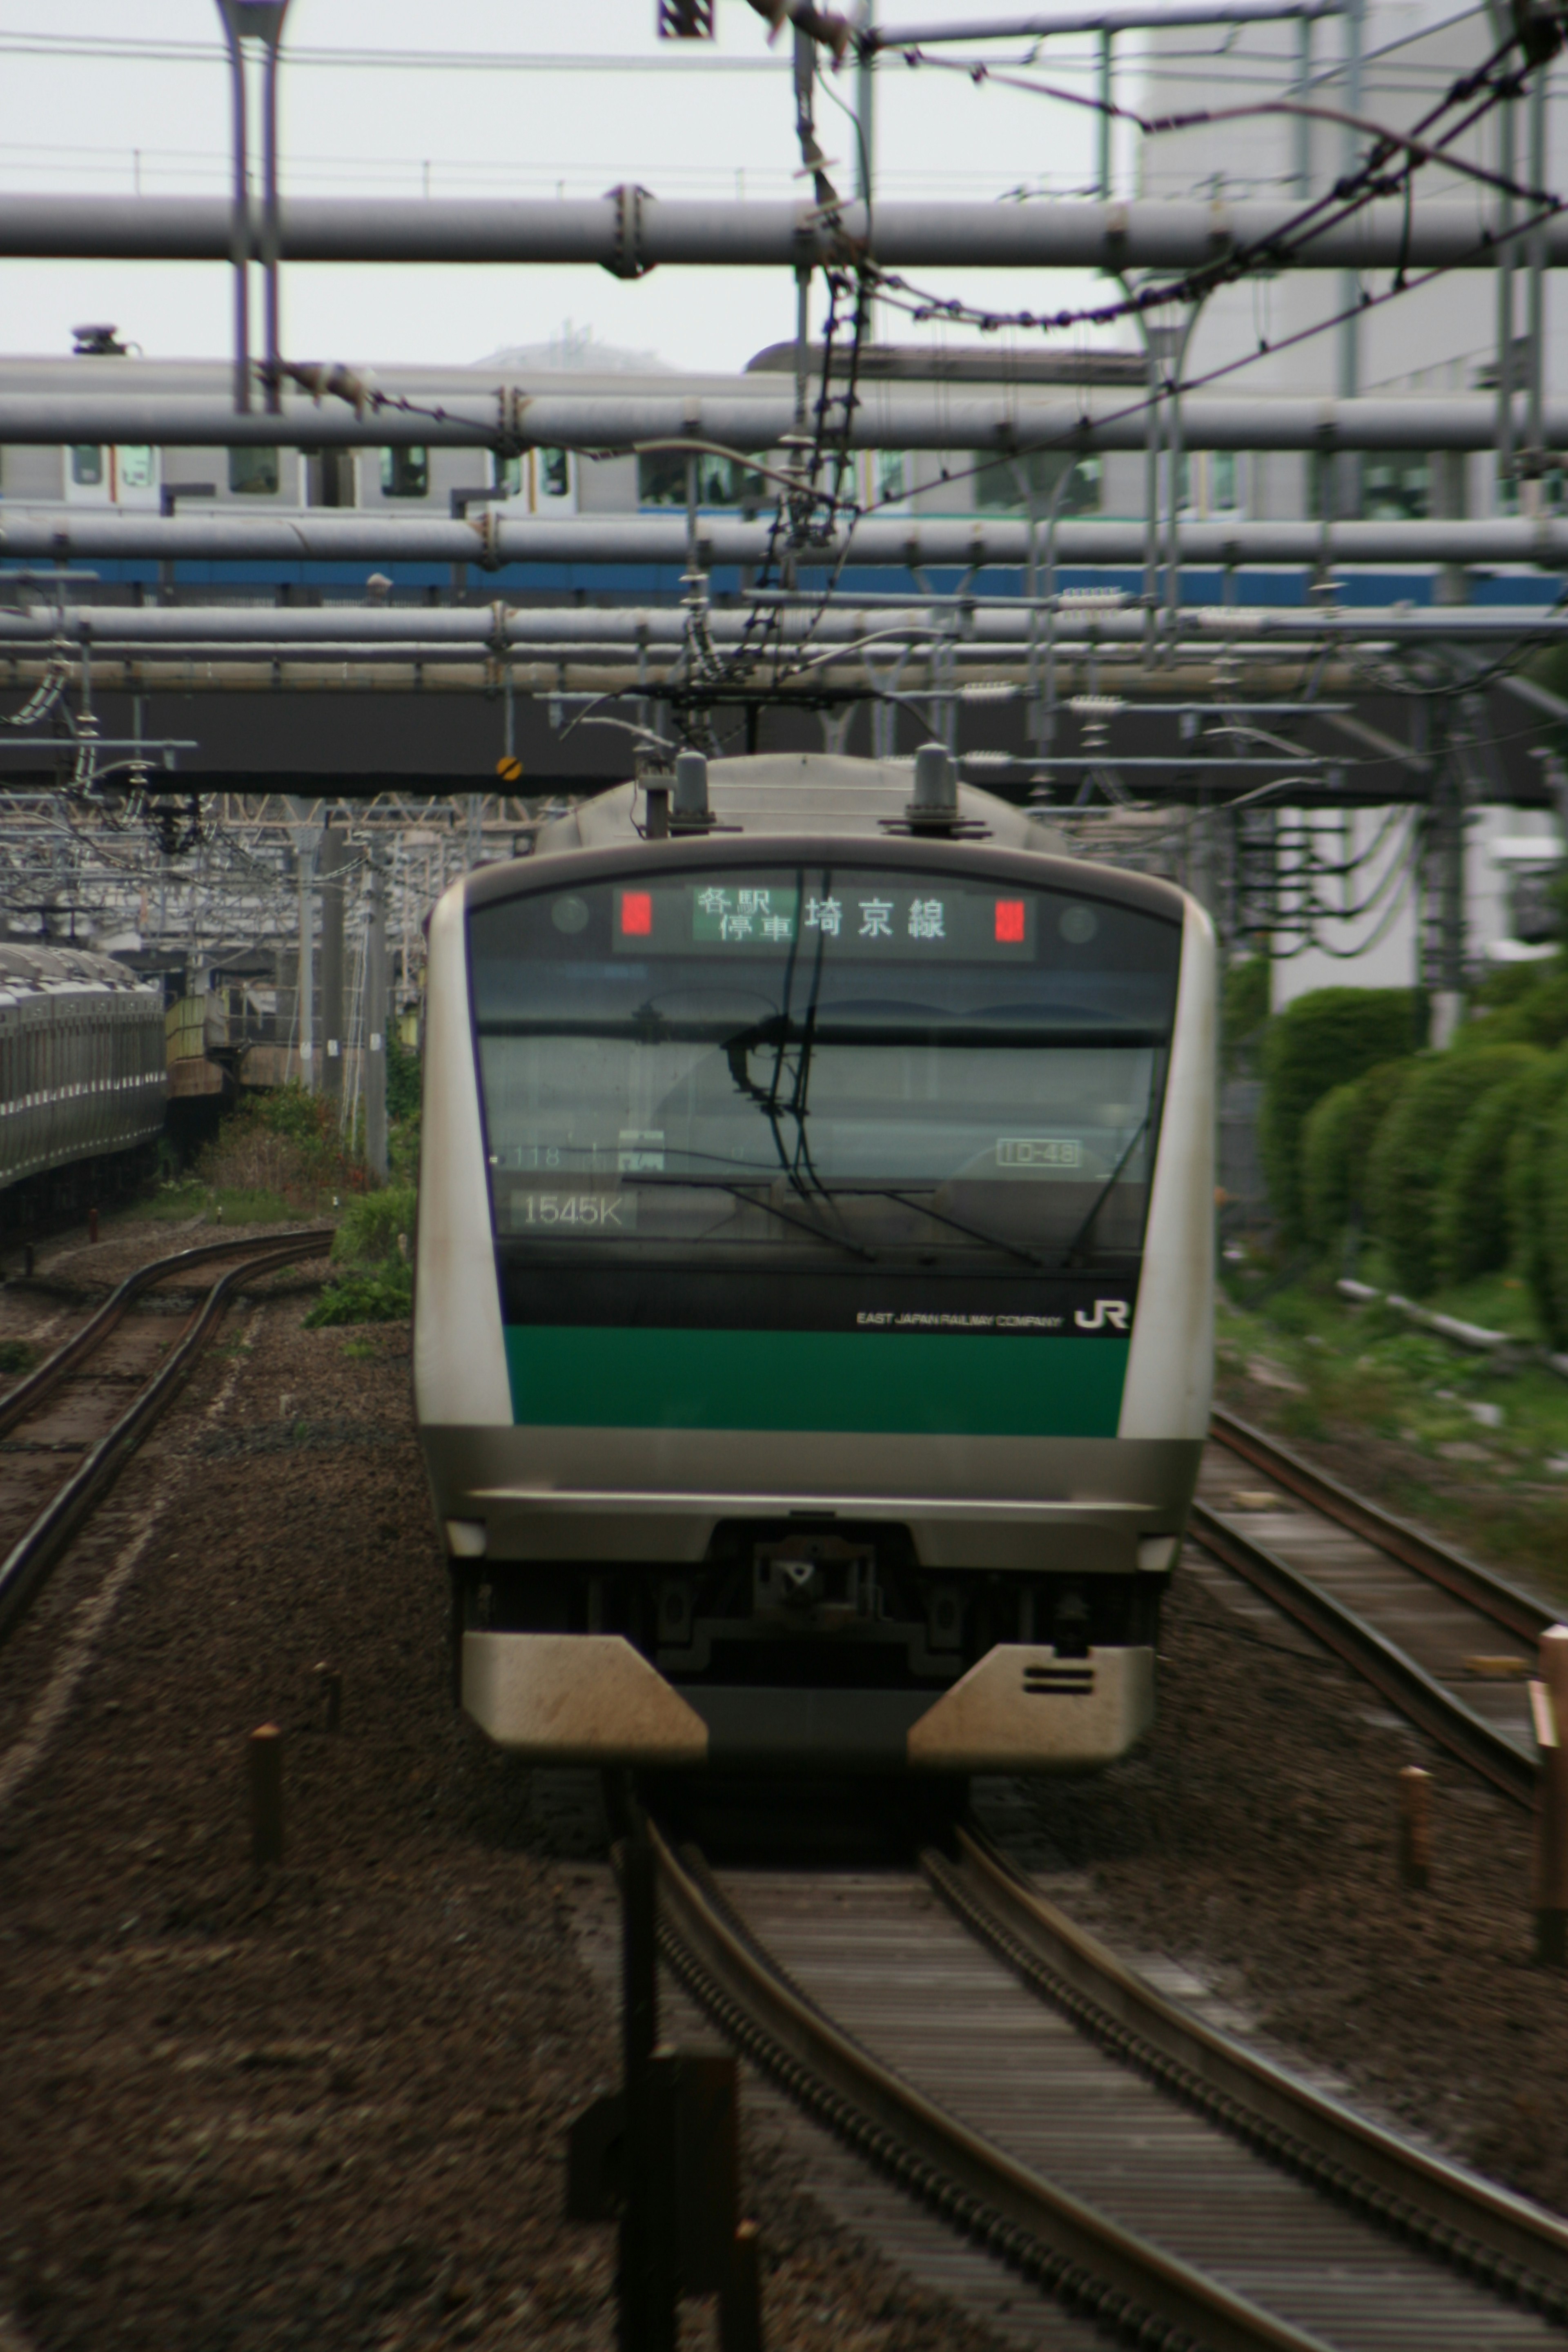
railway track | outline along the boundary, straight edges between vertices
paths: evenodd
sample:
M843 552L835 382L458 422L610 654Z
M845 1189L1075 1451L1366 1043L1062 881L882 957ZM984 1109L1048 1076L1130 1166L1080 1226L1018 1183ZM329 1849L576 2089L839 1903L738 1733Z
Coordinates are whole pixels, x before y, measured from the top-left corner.
M1326 2347L1507 2348L1559 2342L1568 2326L1568 2223L1387 2130L1167 1999L1059 1911L970 1823L951 1852L925 1851L918 1873L732 1871L716 1876L698 1853L655 1831L664 1959L687 1995L772 2080L858 2153L1026 2284L985 2310L1022 2322L1021 2341L1085 2345L1106 2332L1145 2347ZM1217 1412L1191 1531L1196 1542L1354 1667L1394 1706L1515 1801L1532 1801L1536 1774L1524 1685L1551 1611L1529 1593L1346 1488L1260 1431Z
M1422 1730L1517 1802L1533 1804L1537 1775L1527 1694L1537 1642L1557 1613L1514 1584L1347 1488L1272 1437L1226 1412L1215 1411L1188 1528L1195 1542L1334 1652Z
M927 1852L919 1873L714 1872L655 1828L663 1958L687 1994L757 2068L885 2175L1014 2275L1010 2292L984 2315L1019 2340L1076 2346L1111 2337L1167 2352L1203 2345L1212 2352L1515 2349L1560 2342L1568 2318L1568 2225L1385 2131L1168 2001L1050 1905L973 1828L960 1832L955 1855Z
M37 1368L0 1398L0 1440L10 1458L0 1517L0 1643L5 1640L38 1593L53 1567L158 1416L173 1400L217 1328L234 1294L252 1279L326 1251L333 1230L321 1227L263 1245L232 1241L188 1249L153 1262L126 1278L94 1314ZM215 1279L171 1345L168 1315L137 1318L132 1311L160 1286L249 1248L251 1254ZM73 1465L59 1478L61 1462Z

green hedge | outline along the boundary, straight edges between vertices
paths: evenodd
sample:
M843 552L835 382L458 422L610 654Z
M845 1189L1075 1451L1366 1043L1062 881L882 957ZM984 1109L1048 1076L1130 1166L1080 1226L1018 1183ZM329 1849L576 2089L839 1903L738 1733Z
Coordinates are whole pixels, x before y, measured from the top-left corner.
M1527 1046L1505 1045L1420 1055L1373 1140L1367 1169L1367 1223L1386 1253L1399 1287L1418 1297L1432 1287L1436 1279L1434 1202L1447 1160L1460 1129L1484 1096L1530 1069L1532 1056Z
M1274 1210L1287 1242L1300 1243L1306 1232L1301 1152L1302 1129L1314 1106L1334 1087L1355 1080L1375 1066L1409 1055L1425 1036L1425 1002L1415 991L1329 988L1300 996L1268 1024L1262 1045L1263 1097L1259 1120L1259 1147Z
M1515 1244L1514 1265L1530 1286L1540 1319L1555 1347L1568 1346L1568 1046L1544 1060L1510 1145L1508 1178L1510 1224Z
M1568 1038L1568 975L1556 961L1504 967L1503 972L1483 983L1483 1011L1462 1025L1454 1043L1468 1052L1484 1043L1519 1042L1550 1050Z
M1443 1283L1460 1283L1507 1265L1513 1252L1508 1202L1509 1150L1514 1132L1531 1108L1548 1057L1535 1048L1521 1047L1530 1060L1514 1076L1483 1093L1464 1118L1444 1159L1432 1209L1432 1258L1436 1279Z
M333 1276L305 1319L306 1328L405 1319L412 1313L413 1245L418 1198L413 1187L391 1186L352 1201L342 1220L332 1245Z
M1237 1076L1247 1066L1270 1013L1271 963L1267 957L1256 956L1233 962L1226 971L1222 984L1220 1015L1222 1071L1226 1078Z
M1352 1222L1365 1223L1367 1163L1373 1138L1415 1064L1414 1056L1377 1065L1359 1079L1331 1088L1312 1108L1302 1129L1302 1177L1304 1224L1308 1238L1325 1250L1332 1246Z

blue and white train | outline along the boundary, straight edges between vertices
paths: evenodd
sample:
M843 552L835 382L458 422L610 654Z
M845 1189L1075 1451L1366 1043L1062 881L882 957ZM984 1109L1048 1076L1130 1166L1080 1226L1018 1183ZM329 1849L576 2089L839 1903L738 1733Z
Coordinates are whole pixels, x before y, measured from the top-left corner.
M0 1228L72 1204L78 1193L96 1190L100 1174L111 1181L136 1164L130 1158L153 1142L163 1128L166 1088L165 1038L162 989L110 959L73 949L0 941Z

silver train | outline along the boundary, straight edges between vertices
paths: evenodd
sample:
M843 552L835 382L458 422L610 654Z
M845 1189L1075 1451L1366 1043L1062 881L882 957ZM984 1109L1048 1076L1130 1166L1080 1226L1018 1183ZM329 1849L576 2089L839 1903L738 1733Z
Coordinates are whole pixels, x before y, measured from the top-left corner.
M163 1129L166 1088L165 1036L162 990L110 959L67 947L37 948L0 941L0 1225L20 1222L29 1209L58 1206L86 1181L87 1163L111 1160L150 1144Z
M619 786L545 828L531 860L480 869L447 892L431 919L415 1342L416 1416L450 1566L461 1700L493 1740L534 1760L734 1769L786 1766L946 1773L1092 1769L1124 1754L1153 1720L1156 1623L1196 1477L1212 1374L1215 952L1202 908L1169 884L1047 853L1034 819L957 782L934 745L910 765L808 754L678 761L676 774Z

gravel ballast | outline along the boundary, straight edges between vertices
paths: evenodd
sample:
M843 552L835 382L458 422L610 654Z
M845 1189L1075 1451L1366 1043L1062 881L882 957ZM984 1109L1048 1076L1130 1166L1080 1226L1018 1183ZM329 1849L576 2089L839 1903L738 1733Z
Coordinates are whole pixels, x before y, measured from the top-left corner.
M567 1894L529 1807L529 1775L492 1753L449 1706L444 1580L410 1418L407 1329L304 1332L298 1294L231 1319L228 1357L215 1353L115 1493L123 1528L169 1490L149 1543L43 1759L0 1806L0 1988L9 2076L0 2112L0 2306L37 2350L448 2345L608 2347L614 2336L611 2232L562 2222L564 2130L574 2113L619 2076L616 2018L579 1958ZM984 2352L987 2336L837 2231L808 2195L800 2161L772 2144L750 2149L746 2201L764 2232L768 2321L773 2343L906 2352ZM243 1779L247 1735L265 1720L284 1730L288 1835L284 1866L258 1873L250 1864ZM4 1720L1 1774L95 1585L92 1563L64 1581L35 1667L14 1643L0 1669L26 1686ZM342 1730L321 1730L321 1664L343 1675ZM251 1340L233 1379L236 1334Z
M0 2109L0 2312L38 2352L260 2352L260 2347L608 2346L613 2336L610 2234L561 2221L565 2125L619 2074L615 2018L576 1942L569 1866L554 1858L525 1771L491 1754L448 1703L444 1583L409 1411L407 1329L303 1331L299 1283L263 1306L244 1305L115 1494L113 1525L58 1590L31 1665L18 1644L0 1655L0 2004L6 2020L7 2084ZM1182 1570L1166 1615L1159 1725L1146 1749L1099 1780L1035 1785L1026 1801L1096 1926L1124 1948L1172 1955L1235 1994L1273 2041L1338 2071L1376 2103L1532 2195L1568 2204L1568 2118L1556 2094L1568 2050L1563 1981L1532 1963L1528 1821L1386 1719L1349 1674L1229 1603L1212 1578ZM777 2346L981 2352L986 2336L833 2226L797 2158L751 2136L746 2202L763 2228L770 2340ZM37 1766L5 1793L5 1770L121 1541L155 1509L152 1531ZM243 1776L247 1734L269 1720L284 1730L288 1846L282 1868L258 1873L249 1860ZM1429 1894L1402 1890L1395 1872L1395 1776L1412 1759L1435 1774L1436 1866ZM320 1664L342 1673L342 1730L321 1729Z

